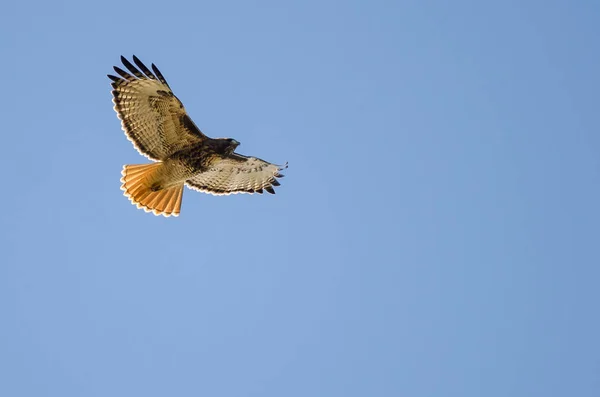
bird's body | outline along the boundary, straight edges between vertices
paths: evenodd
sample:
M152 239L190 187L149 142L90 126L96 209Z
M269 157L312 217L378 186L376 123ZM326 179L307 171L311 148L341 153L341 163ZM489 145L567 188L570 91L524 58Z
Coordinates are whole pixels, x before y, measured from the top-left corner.
M158 190L177 184L184 183L195 175L208 171L214 163L217 163L227 155L229 142L225 140L209 138L203 141L182 149L170 155L162 160L162 164L160 176L155 183L161 187L156 189Z
M123 169L122 188L128 198L140 208L167 216L179 214L184 184L193 189L217 195L225 195L239 193L261 193L265 190L274 194L273 186L279 186L278 178L283 176L279 171L288 166L278 166L257 158L244 156L234 152L240 142L230 138L210 138L203 134L187 114L182 103L173 93L159 70L152 64L152 72L134 55L133 61L141 71L122 56L121 60L130 73L116 67L114 68L120 77L108 75L112 82L114 108L122 122L122 128L141 154L157 162L143 165L126 165Z

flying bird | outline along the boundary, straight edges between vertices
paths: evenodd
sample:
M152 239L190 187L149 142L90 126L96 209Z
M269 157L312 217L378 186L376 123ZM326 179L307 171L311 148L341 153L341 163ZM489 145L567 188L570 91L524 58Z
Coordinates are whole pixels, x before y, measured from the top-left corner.
M153 63L150 70L137 57L133 56L134 65L122 56L121 60L128 72L115 65L114 69L118 76L110 75L114 107L126 136L140 153L155 163L123 166L121 188L134 205L156 215L179 216L184 185L195 190L216 195L226 195L240 193L275 193L274 187L280 185L277 178L284 176L280 173L288 164L282 166L270 163L258 158L241 155L235 152L240 143L232 138L211 138L202 133L187 113L181 101L175 96L166 80Z

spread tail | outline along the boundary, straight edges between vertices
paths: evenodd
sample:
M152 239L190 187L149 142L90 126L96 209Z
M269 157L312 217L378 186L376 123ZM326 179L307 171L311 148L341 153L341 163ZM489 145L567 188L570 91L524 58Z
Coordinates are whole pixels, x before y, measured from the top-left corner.
M150 163L152 164L132 165L126 165L123 167L121 180L122 184L121 189L124 193L138 208L142 208L147 212L151 211L156 215L168 216L179 216L182 199L184 183L164 189L157 189L157 173L163 165L162 163Z

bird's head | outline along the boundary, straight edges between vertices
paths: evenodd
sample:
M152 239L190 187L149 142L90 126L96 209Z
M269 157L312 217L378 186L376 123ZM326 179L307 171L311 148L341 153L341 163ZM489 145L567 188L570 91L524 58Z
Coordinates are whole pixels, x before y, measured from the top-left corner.
M241 143L236 140L231 138L227 138L226 140L228 143L226 150L229 154L233 153L235 150L240 144Z

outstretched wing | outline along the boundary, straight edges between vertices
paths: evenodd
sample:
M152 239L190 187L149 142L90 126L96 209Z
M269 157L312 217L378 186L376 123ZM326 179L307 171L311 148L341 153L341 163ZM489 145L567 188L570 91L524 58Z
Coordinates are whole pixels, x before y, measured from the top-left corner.
M165 79L153 63L151 72L137 57L133 55L133 60L139 70L125 58L121 56L121 60L130 73L115 66L114 69L119 76L107 75L112 80L114 108L122 122L122 128L137 150L143 155L154 160L164 160L170 155L181 149L204 140L206 136L202 133L187 114L181 101L174 95Z
M254 157L247 157L234 153L228 157L216 161L208 171L202 172L187 180L186 183L192 189L216 195L226 195L240 193L263 193L263 189L272 194L276 193L272 187L281 185L277 179L284 176L279 172L288 167L287 164L283 166L279 166Z

